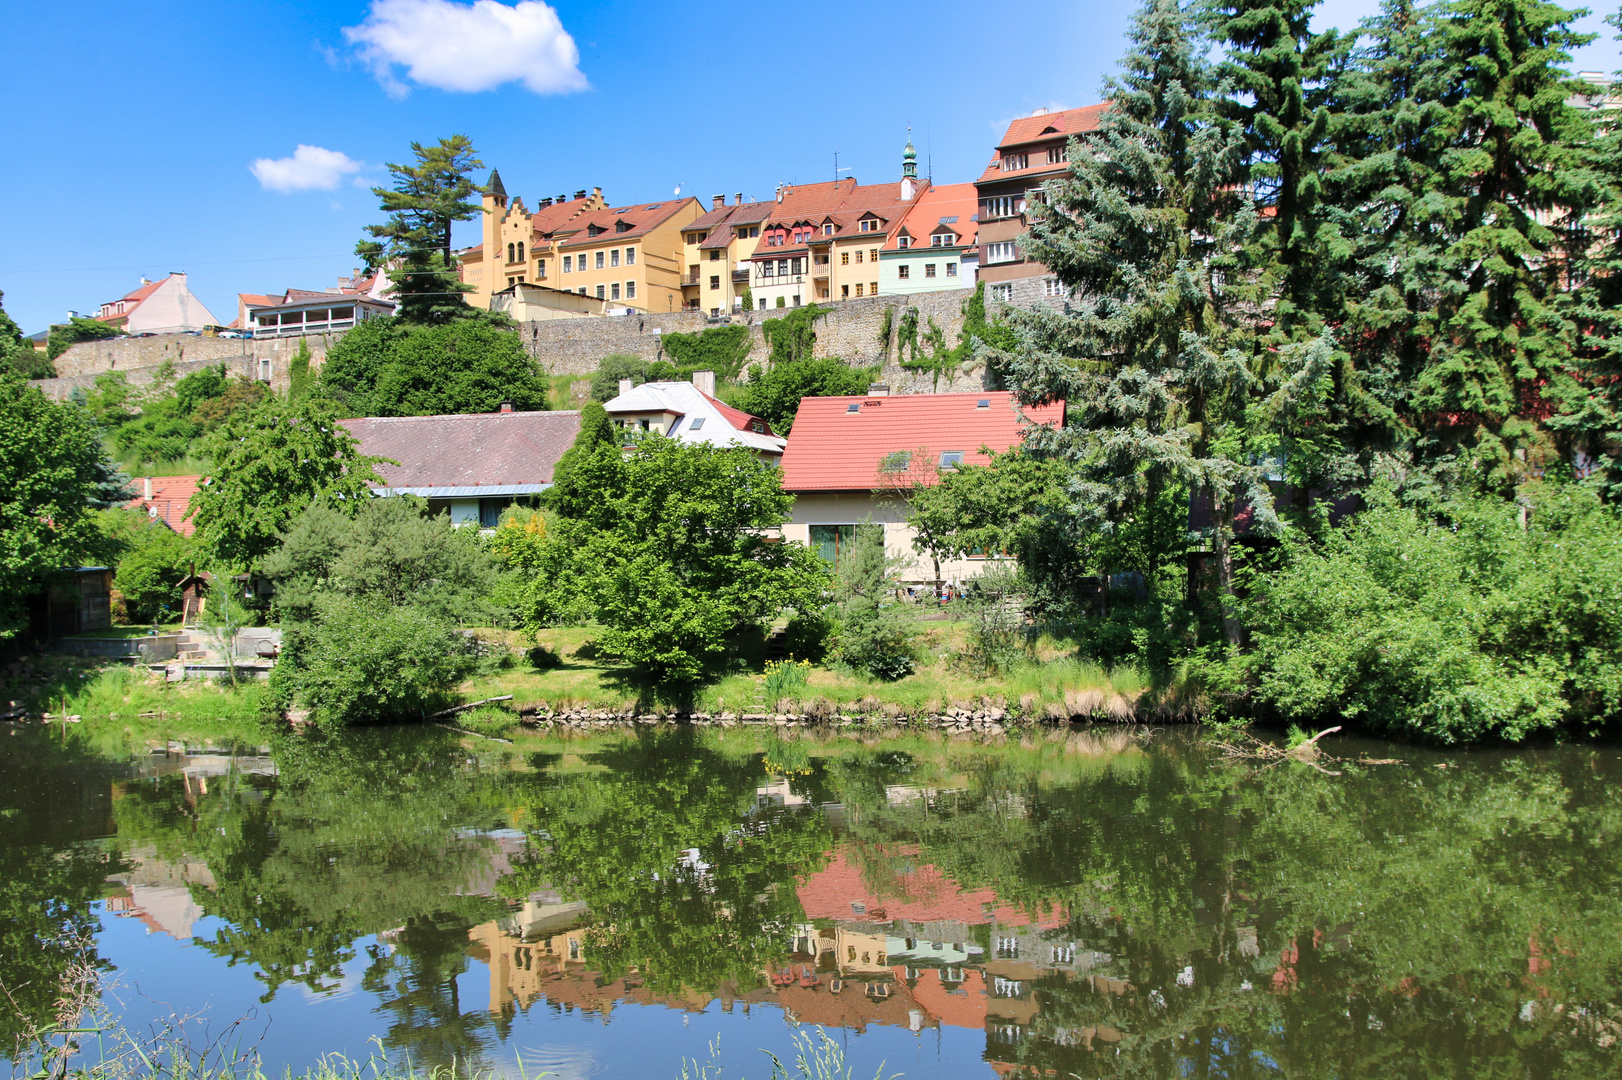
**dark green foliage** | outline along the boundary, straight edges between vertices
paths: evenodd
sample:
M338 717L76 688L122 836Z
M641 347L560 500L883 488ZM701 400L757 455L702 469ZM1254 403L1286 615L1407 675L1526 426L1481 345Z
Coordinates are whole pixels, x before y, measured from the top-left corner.
M587 596L605 630L596 640L603 654L619 658L652 683L690 683L725 655L730 635L786 608L804 609L815 605L827 579L821 561L804 546L770 542L762 533L787 519L791 499L781 488L780 472L744 450L653 438L636 445L628 454L609 444L578 465L571 479L579 491L568 503L578 518L566 519L546 538L555 562L568 564L550 573L547 585Z
M690 378L692 371L712 370L719 381L732 381L740 375L751 348L750 333L748 326L730 325L709 328L697 333L666 333L661 337L665 354L681 373L680 378Z
M3 309L4 294L0 291L0 374L13 373L25 379L55 378L56 373L50 357L39 353L17 325Z
M469 177L481 165L467 136L456 135L432 145L410 143L416 162L408 165L387 164L393 185L371 189L389 217L385 224L366 227L373 240L359 243L355 252L365 258L369 271L386 267L394 292L398 318L410 324L436 324L479 314L467 306L462 296L473 287L462 282L450 248L452 223L473 220L482 213L480 204L472 198L479 190Z
M16 375L0 375L0 641L15 634L24 626L23 601L57 571L77 565L102 546L102 535L91 510L106 478L100 441L86 412L76 406L52 402Z
M905 560L886 551L883 525L858 524L855 539L841 554L834 572L833 595L839 619L834 653L843 663L880 679L892 681L913 673L915 666L907 620L896 600L896 575Z
M81 342L101 340L125 335L124 331L92 318L72 316L67 324L55 324L50 327L47 339L47 359L52 362L71 346Z
M593 459L600 448L618 446L621 440L601 403L594 400L587 403L581 410L581 426L573 444L560 458L553 471L553 487L546 493L546 503L566 517L586 517L588 503L595 499L595 493L580 483L579 473L583 464Z
M293 403L270 397L251 410L232 416L205 440L204 449L217 464L190 502L198 540L215 566L247 567L277 547L278 539L300 513L319 501L354 509L371 498L368 482L382 482L372 466L379 460L356 454L357 440L336 422L336 413L329 403L313 398Z
M781 316L764 320L761 327L763 336L770 349L768 360L772 366L812 358L816 339L815 321L827 311L815 304L808 304ZM783 306L783 298L778 297L778 307Z
M307 395L316 383L311 371L311 354L306 340L301 338L298 348L289 361L289 388L288 397L294 401Z
M320 392L338 402L346 416L421 416L494 412L506 401L519 411L546 409L547 382L515 331L478 319L460 319L436 325L413 325L398 317L364 321L331 349L319 377Z
M631 355L615 353L603 358L591 378L590 395L595 402L607 402L620 393L620 379L630 379L634 387L650 380L648 374L651 363Z
M737 408L766 420L777 434L786 435L790 430L802 398L864 394L878 372L876 368L853 368L838 358L808 358L763 369L758 365L750 365L748 381L727 393L727 402Z
M1489 497L1452 502L1435 517L1401 506L1384 494L1350 526L1330 534L1320 551L1297 544L1282 572L1256 575L1245 611L1252 641L1252 651L1214 669L1216 682L1302 721L1346 717L1368 727L1448 743L1494 738L1516 741L1545 728L1606 723L1622 713L1622 574L1622 520L1586 486L1550 485L1531 493L1528 524L1515 504Z
M181 611L180 581L189 573L199 557L197 547L190 539L178 534L162 522L145 520L141 514L142 519L128 535L127 546L117 560L114 587L123 598L128 622L136 624L178 622Z
M448 515L429 515L425 501L411 496L364 499L353 514L323 502L313 505L295 520L274 552L261 560L258 570L275 583L275 607L283 618L302 622L314 617L321 597L328 595L381 599L394 607L411 605L440 620L478 624L489 617L484 600L494 581L493 565L481 545L477 529L452 527Z

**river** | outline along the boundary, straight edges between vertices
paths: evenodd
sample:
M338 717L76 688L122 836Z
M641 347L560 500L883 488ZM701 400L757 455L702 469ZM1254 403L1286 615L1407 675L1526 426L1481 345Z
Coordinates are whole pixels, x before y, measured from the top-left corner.
M661 728L595 738L519 737L511 747L438 729L369 731L200 752L95 751L82 739L0 730L1 1047L46 1016L72 964L99 964L106 1015L139 1034L179 1021L191 1045L258 1054L272 1076L336 1052L529 1076L676 1079L685 1059L709 1060L716 1041L726 1077L766 1077L797 1031L821 1026L847 1051L855 1076L1091 1076L1614 1077L1622 1060L1622 754L1614 745L1458 752L1325 740L1336 756L1401 759L1389 765L1231 761L1189 729L1050 730L995 746L925 735L845 740Z

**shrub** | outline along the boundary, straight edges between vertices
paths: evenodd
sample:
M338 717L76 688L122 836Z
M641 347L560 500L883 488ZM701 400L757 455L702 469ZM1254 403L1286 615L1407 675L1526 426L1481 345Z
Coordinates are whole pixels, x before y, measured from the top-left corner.
M978 675L1008 674L1026 659L1024 644L1024 619L1019 592L1021 585L1017 571L1009 564L993 564L965 588L964 595L967 618L967 647L962 657L972 672Z
M1375 493L1372 508L1328 536L1321 552L1298 546L1281 572L1258 580L1243 612L1251 634L1251 652L1206 666L1205 675L1238 699L1247 696L1295 720L1349 718L1367 726L1451 743L1491 738L1518 740L1539 729L1612 720L1622 709L1622 535L1622 521L1585 486L1548 486L1532 494L1530 520L1523 529L1516 505L1492 498L1454 501L1432 516L1398 505L1388 494Z
M127 536L129 546L118 560L113 587L123 596L126 617L130 623L166 622L179 616L181 608L181 597L178 584L188 573L197 555L196 547L189 539L178 534L161 522L149 522L139 526Z
M275 693L285 702L309 708L313 720L322 725L423 717L478 666L472 641L448 623L412 607L394 607L381 598L331 595L321 598L313 620L287 628L283 654L273 674Z
M842 662L881 679L893 681L912 673L915 668L908 628L900 608L894 603L895 571L904 560L886 553L882 526L869 523L858 526L855 539L840 556L835 573L834 593L839 609L840 625L835 653Z
M829 638L836 632L836 622L830 614L823 611L812 610L798 613L790 619L784 631L784 644L789 658L818 663L827 656Z

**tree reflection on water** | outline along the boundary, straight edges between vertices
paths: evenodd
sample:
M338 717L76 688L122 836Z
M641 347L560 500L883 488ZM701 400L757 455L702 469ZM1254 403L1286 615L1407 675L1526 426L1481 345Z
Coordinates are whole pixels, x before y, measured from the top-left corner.
M199 944L222 963L250 966L269 1000L286 984L330 990L358 960L387 1045L426 1065L488 1058L535 1003L637 1020L634 1006L770 1005L811 1024L984 1030L984 1059L998 1068L1092 1075L1612 1076L1622 1033L1618 757L1612 749L1568 748L1436 758L1414 750L1402 766L1349 766L1337 777L1290 765L1262 770L1215 759L1193 733L1060 732L998 747L912 736L868 743L656 729L591 740L546 740L490 757L442 732L350 732L342 742L291 740L274 748L274 768L141 765L116 778L106 764L49 749L50 767L10 754L0 816L4 986L49 986L65 954L13 947L12 927L48 943L91 925L89 901L121 891L137 898L143 867L187 868L183 896L220 926ZM490 977L489 1000L464 1001L457 980L479 963ZM37 1015L50 998L18 1000Z

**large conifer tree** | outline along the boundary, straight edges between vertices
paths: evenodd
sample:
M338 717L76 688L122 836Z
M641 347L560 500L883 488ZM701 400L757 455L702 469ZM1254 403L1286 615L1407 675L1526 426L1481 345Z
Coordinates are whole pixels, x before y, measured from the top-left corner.
M369 271L387 268L399 317L414 323L437 323L473 313L461 296L472 288L462 282L450 248L452 223L478 217L482 208L470 199L479 190L470 178L473 170L482 166L468 137L458 134L429 146L414 142L410 145L417 162L409 165L387 164L393 185L373 188L388 216L386 223L365 228L374 239L360 241L355 252L365 260Z

